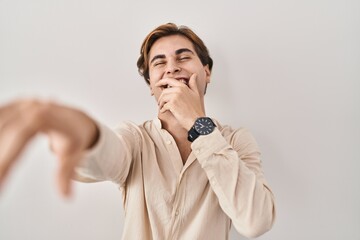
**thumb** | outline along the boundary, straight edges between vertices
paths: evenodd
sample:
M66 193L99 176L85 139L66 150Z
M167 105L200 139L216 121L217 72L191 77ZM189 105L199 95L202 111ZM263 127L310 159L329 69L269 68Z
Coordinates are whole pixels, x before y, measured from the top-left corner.
M190 89L194 90L194 91L198 92L197 81L197 74L195 73L193 73L190 78L189 81L189 85Z
M74 177L75 173L75 169L78 163L81 160L82 156L80 153L76 153L78 154L73 154L69 156L64 156L60 157L59 161L60 161L58 172L57 180L58 182L58 186L61 193L64 197L70 197L71 193L71 181Z

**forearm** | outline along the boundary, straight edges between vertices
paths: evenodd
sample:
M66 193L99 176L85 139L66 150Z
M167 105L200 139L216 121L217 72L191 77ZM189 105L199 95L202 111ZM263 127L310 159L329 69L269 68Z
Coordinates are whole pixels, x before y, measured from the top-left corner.
M110 180L120 185L124 185L129 172L133 155L136 154L140 145L138 136L134 135L136 126L130 123L124 123L115 130L112 130L99 123L97 124L99 131L99 138L96 144L92 148L85 152L83 160L81 161L76 170L77 173L76 180L85 182L102 181Z
M265 181L261 168L259 156L260 154L251 141L247 144L246 149L236 151L233 146L228 143L217 129L212 134L194 142L192 147L200 163L207 175L211 186L218 198L219 203L223 210L229 217L238 231L245 236L252 237L260 235L270 229L274 221L275 214L274 209L274 199L271 191Z

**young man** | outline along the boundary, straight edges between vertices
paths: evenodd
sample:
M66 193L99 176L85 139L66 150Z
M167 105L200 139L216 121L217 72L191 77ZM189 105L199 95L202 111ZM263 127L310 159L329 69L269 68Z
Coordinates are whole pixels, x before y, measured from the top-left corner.
M204 96L211 76L212 62L207 49L201 39L189 29L171 24L165 24L157 28L147 36L142 46L138 66L158 104L159 109L157 118L139 125L124 121L115 131L111 130L77 110L52 103L46 103L34 100L14 102L0 109L0 143L2 150L0 154L0 183L28 140L38 132L48 134L52 150L60 158L59 185L63 194L70 194L70 181L76 169L76 178L81 181L100 181L109 180L117 183L122 191L125 214L124 239L228 239L229 230L232 224L240 234L249 237L256 237L269 230L274 222L275 212L273 195L265 180L262 172L259 149L252 135L245 129L234 130L207 116L205 111Z

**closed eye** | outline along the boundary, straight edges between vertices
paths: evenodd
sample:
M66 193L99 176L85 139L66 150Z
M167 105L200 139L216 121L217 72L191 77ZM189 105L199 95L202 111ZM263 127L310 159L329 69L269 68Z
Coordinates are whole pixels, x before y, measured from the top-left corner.
M180 61L184 61L190 59L190 57L186 56L182 57L179 58Z
M156 62L152 65L154 66L158 66L166 63L162 61L158 61L160 62Z

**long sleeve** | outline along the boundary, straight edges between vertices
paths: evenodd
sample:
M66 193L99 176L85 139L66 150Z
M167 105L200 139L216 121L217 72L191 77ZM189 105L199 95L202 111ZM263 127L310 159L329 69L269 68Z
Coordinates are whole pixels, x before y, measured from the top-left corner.
M232 221L233 225L239 233L247 237L255 237L260 235L267 231L272 227L275 217L275 208L273 195L265 180L261 167L260 152L256 142L252 135L245 129L240 129L229 135L224 137L217 127L213 133L198 138L192 144L192 149L205 172L209 180L210 184L218 199L220 206Z
M109 180L119 184L120 186L124 185L130 169L131 167L133 157L140 148L140 142L138 133L135 129L139 128L134 124L130 123L123 123L114 130L112 130L102 124L98 124L100 135L99 139L95 146L85 154L85 156L76 170L77 174L75 178L76 180L84 182L92 182Z

